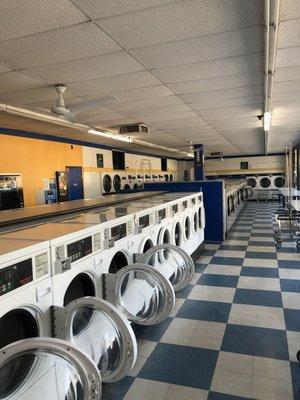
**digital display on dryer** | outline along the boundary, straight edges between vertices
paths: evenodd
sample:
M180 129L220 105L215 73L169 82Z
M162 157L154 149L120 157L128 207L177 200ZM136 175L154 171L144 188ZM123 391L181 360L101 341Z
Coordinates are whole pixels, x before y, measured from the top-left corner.
M158 211L158 215L160 218L162 220L166 218L166 209L165 208Z
M192 198L191 201L194 206L196 202L196 199L194 198Z
M111 238L115 239L113 240L116 241L117 241L125 237L126 237L127 233L126 224L125 222L124 224L122 224L115 226L111 228Z
M78 260L92 253L92 237L90 236L85 238L67 245L67 256L71 258L71 262L77 261Z
M145 215L141 217L139 217L139 226L143 227L141 228L143 229L149 226L150 224L150 219L149 214L147 215Z
M174 204L176 205L172 205L172 212L174 213L178 213L178 204Z
M182 203L183 209L186 209L188 205L187 201L185 201Z
M0 296L12 291L33 281L33 275L32 258L25 260L0 270Z

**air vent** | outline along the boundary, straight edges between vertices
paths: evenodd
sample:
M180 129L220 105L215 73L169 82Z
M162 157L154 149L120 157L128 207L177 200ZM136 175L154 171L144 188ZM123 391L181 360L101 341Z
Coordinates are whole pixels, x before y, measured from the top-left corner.
M139 134L147 135L151 132L150 131L149 127L141 123L139 123L135 124L121 125L119 127L119 133L122 134L130 135Z

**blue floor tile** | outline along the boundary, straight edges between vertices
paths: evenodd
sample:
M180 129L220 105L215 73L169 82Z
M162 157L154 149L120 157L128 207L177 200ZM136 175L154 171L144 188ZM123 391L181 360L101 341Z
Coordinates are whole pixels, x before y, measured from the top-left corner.
M190 319L211 321L216 322L227 323L229 315L231 308L231 304L227 303L215 302L195 300L186 300L178 312L176 317Z
M157 325L145 326L132 324L132 327L134 331L137 338L140 339L154 341L158 342L164 334L167 329L172 321L174 319L170 317Z
M103 383L102 388L103 391L102 396L102 400L122 400L131 386L134 380L134 377L126 376L126 377L121 380L121 381L109 383Z
M289 360L289 356L286 333L285 331L236 325L227 325L221 348L221 350L235 353L266 357L278 359Z
M247 249L247 245L243 246L245 245L222 245L218 248L221 250L229 250L242 251L246 251Z
M276 252L272 253L265 252L247 251L245 257L246 258L264 259L277 259L277 254Z
M218 352L213 350L209 350L198 348L159 343L154 350L137 376L141 378L153 380L200 389L209 390L218 356Z
M279 276L278 269L276 268L272 268L252 267L242 267L241 274L239 275L243 276L262 277L274 278L278 278Z
M234 299L234 303L245 304L274 307L282 307L282 299L281 292L273 291L256 290L248 289L237 289L235 293Z
M205 269L207 265L207 264L200 263L196 262L195 265L195 271L198 273L202 273Z
M284 279L280 279L281 291L284 292L289 292L300 293L300 280Z
M210 392L208 396L207 400L251 400L251 399L243 397L230 395L221 393L214 392Z
M197 283L197 284L211 286L232 287L236 287L238 282L239 277L237 276L224 275L210 274L202 274Z
M300 249L298 249L295 247L282 247L279 249L277 249L277 253L298 253L299 255L299 261L300 259Z
M201 252L201 256L213 256L215 254L216 250L213 250L205 249Z
M187 298L194 286L195 285L190 284L188 285L183 289L179 291L178 292L177 290L175 294L177 298L185 298L183 299Z
M230 265L237 266L242 266L244 260L243 258L227 257L213 257L211 261L210 260L210 264Z
M253 246L270 247L274 247L275 250L274 242L260 241L249 241L249 245Z
M242 228L237 227L230 229L230 232L239 233L239 232L242 233L248 233L250 234L252 227L245 229L247 228Z
M279 268L296 269L300 269L300 254L299 257L299 261L291 260L278 260L278 266Z
M300 332L300 310L288 309L284 309L284 318L285 316L286 329L289 331L295 331ZM300 303L299 306L300 308Z

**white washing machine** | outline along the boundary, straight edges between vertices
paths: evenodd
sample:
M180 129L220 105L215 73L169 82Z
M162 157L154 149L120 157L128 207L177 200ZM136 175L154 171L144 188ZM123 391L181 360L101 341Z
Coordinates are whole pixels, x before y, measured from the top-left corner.
M50 268L50 251L49 242L38 240L14 239L7 237L7 235L1 235L0 242L0 348L9 344L17 340L34 337L51 335L50 320L50 308L52 304L52 284Z
M29 400L40 399L41 396L47 400L76 399L87 399L100 400L102 396L101 378L95 363L86 355L66 341L50 338L35 338L33 339L26 339L15 342L3 348L0 354L0 394L2 399L18 399Z

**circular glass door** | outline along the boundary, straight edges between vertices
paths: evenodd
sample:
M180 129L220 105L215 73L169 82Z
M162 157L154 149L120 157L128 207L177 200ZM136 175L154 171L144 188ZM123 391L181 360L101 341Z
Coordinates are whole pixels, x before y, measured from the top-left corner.
M186 240L189 240L191 233L191 228L190 217L188 216L187 215L184 221L184 236Z
M257 186L257 182L256 179L250 177L250 178L247 179L247 182L250 187L255 188Z
M123 268L116 274L113 297L113 301L118 310L124 313L129 320L137 324L144 325L154 325L160 323L169 316L175 305L175 298L174 291L170 282L163 274L149 265L138 263ZM146 254L152 250L150 249Z
M121 187L121 177L119 175L115 175L113 178L113 187L116 192L120 191Z
M271 181L269 177L264 177L260 179L260 186L263 188L269 188L271 184Z
M170 244L162 244L154 247L146 252L144 257L143 262L153 267L165 276L165 278L169 280L173 287L175 291L183 289L190 282L194 275L195 271L195 265L192 259L185 251L178 247ZM160 255L163 254L163 257Z
M196 212L198 211L194 212L193 219L193 228L195 234L198 230L198 212Z
M182 241L182 231L180 222L176 222L174 232L174 239L175 245L179 247L181 245Z
M62 340L50 338L36 338L34 339L27 339L13 343L7 346L0 351L0 399L21 399L40 400L43 396L43 392L47 399L55 400L78 399L88 399L101 400L101 380L100 375L95 365L91 359L69 343Z
M86 297L74 301L66 307L66 318L63 338L71 343L93 359L97 366L101 375L103 381L108 382L119 380L129 373L136 360L137 352L137 345L135 337L130 324L124 316L111 304L104 300L92 297Z
M285 183L285 178L281 176L279 176L275 178L274 181L274 185L276 188L280 188L284 187Z
M111 175L106 174L105 176L104 174L103 181L103 188L105 193L110 193L112 188L112 180L110 176Z

